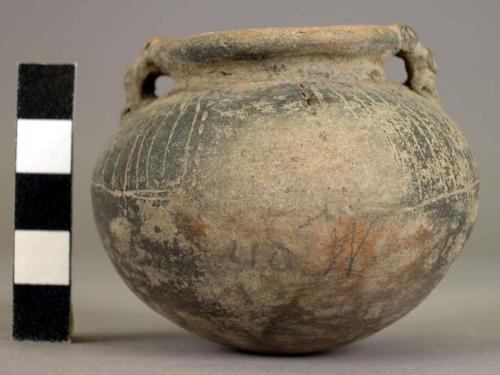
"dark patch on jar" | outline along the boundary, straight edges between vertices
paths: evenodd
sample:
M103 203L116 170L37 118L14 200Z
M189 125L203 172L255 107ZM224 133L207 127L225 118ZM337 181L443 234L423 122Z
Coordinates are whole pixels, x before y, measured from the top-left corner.
M244 48L230 40L225 40L223 44L218 40L211 43L194 41L184 46L177 56L181 60L198 63L212 63L227 60L240 61L244 60L253 61L259 61L271 57L272 50L267 51L264 49L255 50Z
M185 213L186 212L177 211L174 215L174 221L176 226L178 230L184 237L195 245L196 245L199 250L204 250L203 244L206 239L206 234L207 226L201 218Z
M195 255L191 250L181 247L177 238L174 237L171 241L164 241L160 242L144 237L138 238L141 247L147 251L148 257L143 260L142 263L156 269L160 272L163 270L168 270L173 273L175 280L182 280L190 287L194 287L197 279L198 280L203 276L203 272L196 266L199 256Z

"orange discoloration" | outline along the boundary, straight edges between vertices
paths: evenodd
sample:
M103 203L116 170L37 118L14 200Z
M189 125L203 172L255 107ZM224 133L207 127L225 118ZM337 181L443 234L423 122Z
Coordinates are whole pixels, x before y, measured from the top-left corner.
M198 247L206 238L206 233L207 225L198 217L193 216L181 211L177 211L174 217L174 221L176 226L178 230L194 242Z

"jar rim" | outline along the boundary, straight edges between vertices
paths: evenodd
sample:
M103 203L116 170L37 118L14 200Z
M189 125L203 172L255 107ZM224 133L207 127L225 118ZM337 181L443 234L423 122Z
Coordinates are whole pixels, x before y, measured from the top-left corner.
M325 55L348 58L367 56L377 56L387 53L394 53L399 47L399 35L390 26L376 25L336 25L334 26L252 28L248 29L208 32L185 37L171 38L156 38L156 41L161 40L163 48L161 52L168 65L192 63L197 64L242 60L260 60L277 56Z

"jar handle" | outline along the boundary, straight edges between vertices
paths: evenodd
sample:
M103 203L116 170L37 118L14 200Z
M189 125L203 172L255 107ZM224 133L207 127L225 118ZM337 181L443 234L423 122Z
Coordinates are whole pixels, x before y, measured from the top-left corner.
M127 71L124 78L124 86L126 94L126 104L122 112L123 117L159 98L155 93L155 82L158 77L169 75L167 67L168 61L166 57L168 55L164 51L168 44L168 39L159 37L155 37L148 41L134 63Z
M399 43L399 47L395 55L403 59L408 77L405 83L410 89L423 96L439 101L439 97L436 86L437 65L433 54L431 50L422 45L415 31L407 25L398 24L388 26L398 35Z

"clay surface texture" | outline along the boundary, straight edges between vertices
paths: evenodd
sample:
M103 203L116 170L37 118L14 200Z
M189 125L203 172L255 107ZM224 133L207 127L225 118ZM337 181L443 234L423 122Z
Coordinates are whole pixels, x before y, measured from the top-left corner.
M479 188L477 170L468 145L456 124L442 109L435 87L436 65L432 54L406 25L383 26L345 26L249 30L207 33L184 38L154 38L146 45L125 77L127 100L120 127L103 152L95 168L92 189L95 218L105 248L121 277L135 294L157 312L190 331L215 342L248 351L272 353L306 353L332 349L377 332L412 310L440 281L470 235L477 213ZM404 84L389 81L384 74L384 63L395 55L404 58L409 80ZM157 98L153 90L156 77L169 74L177 85L167 96Z

